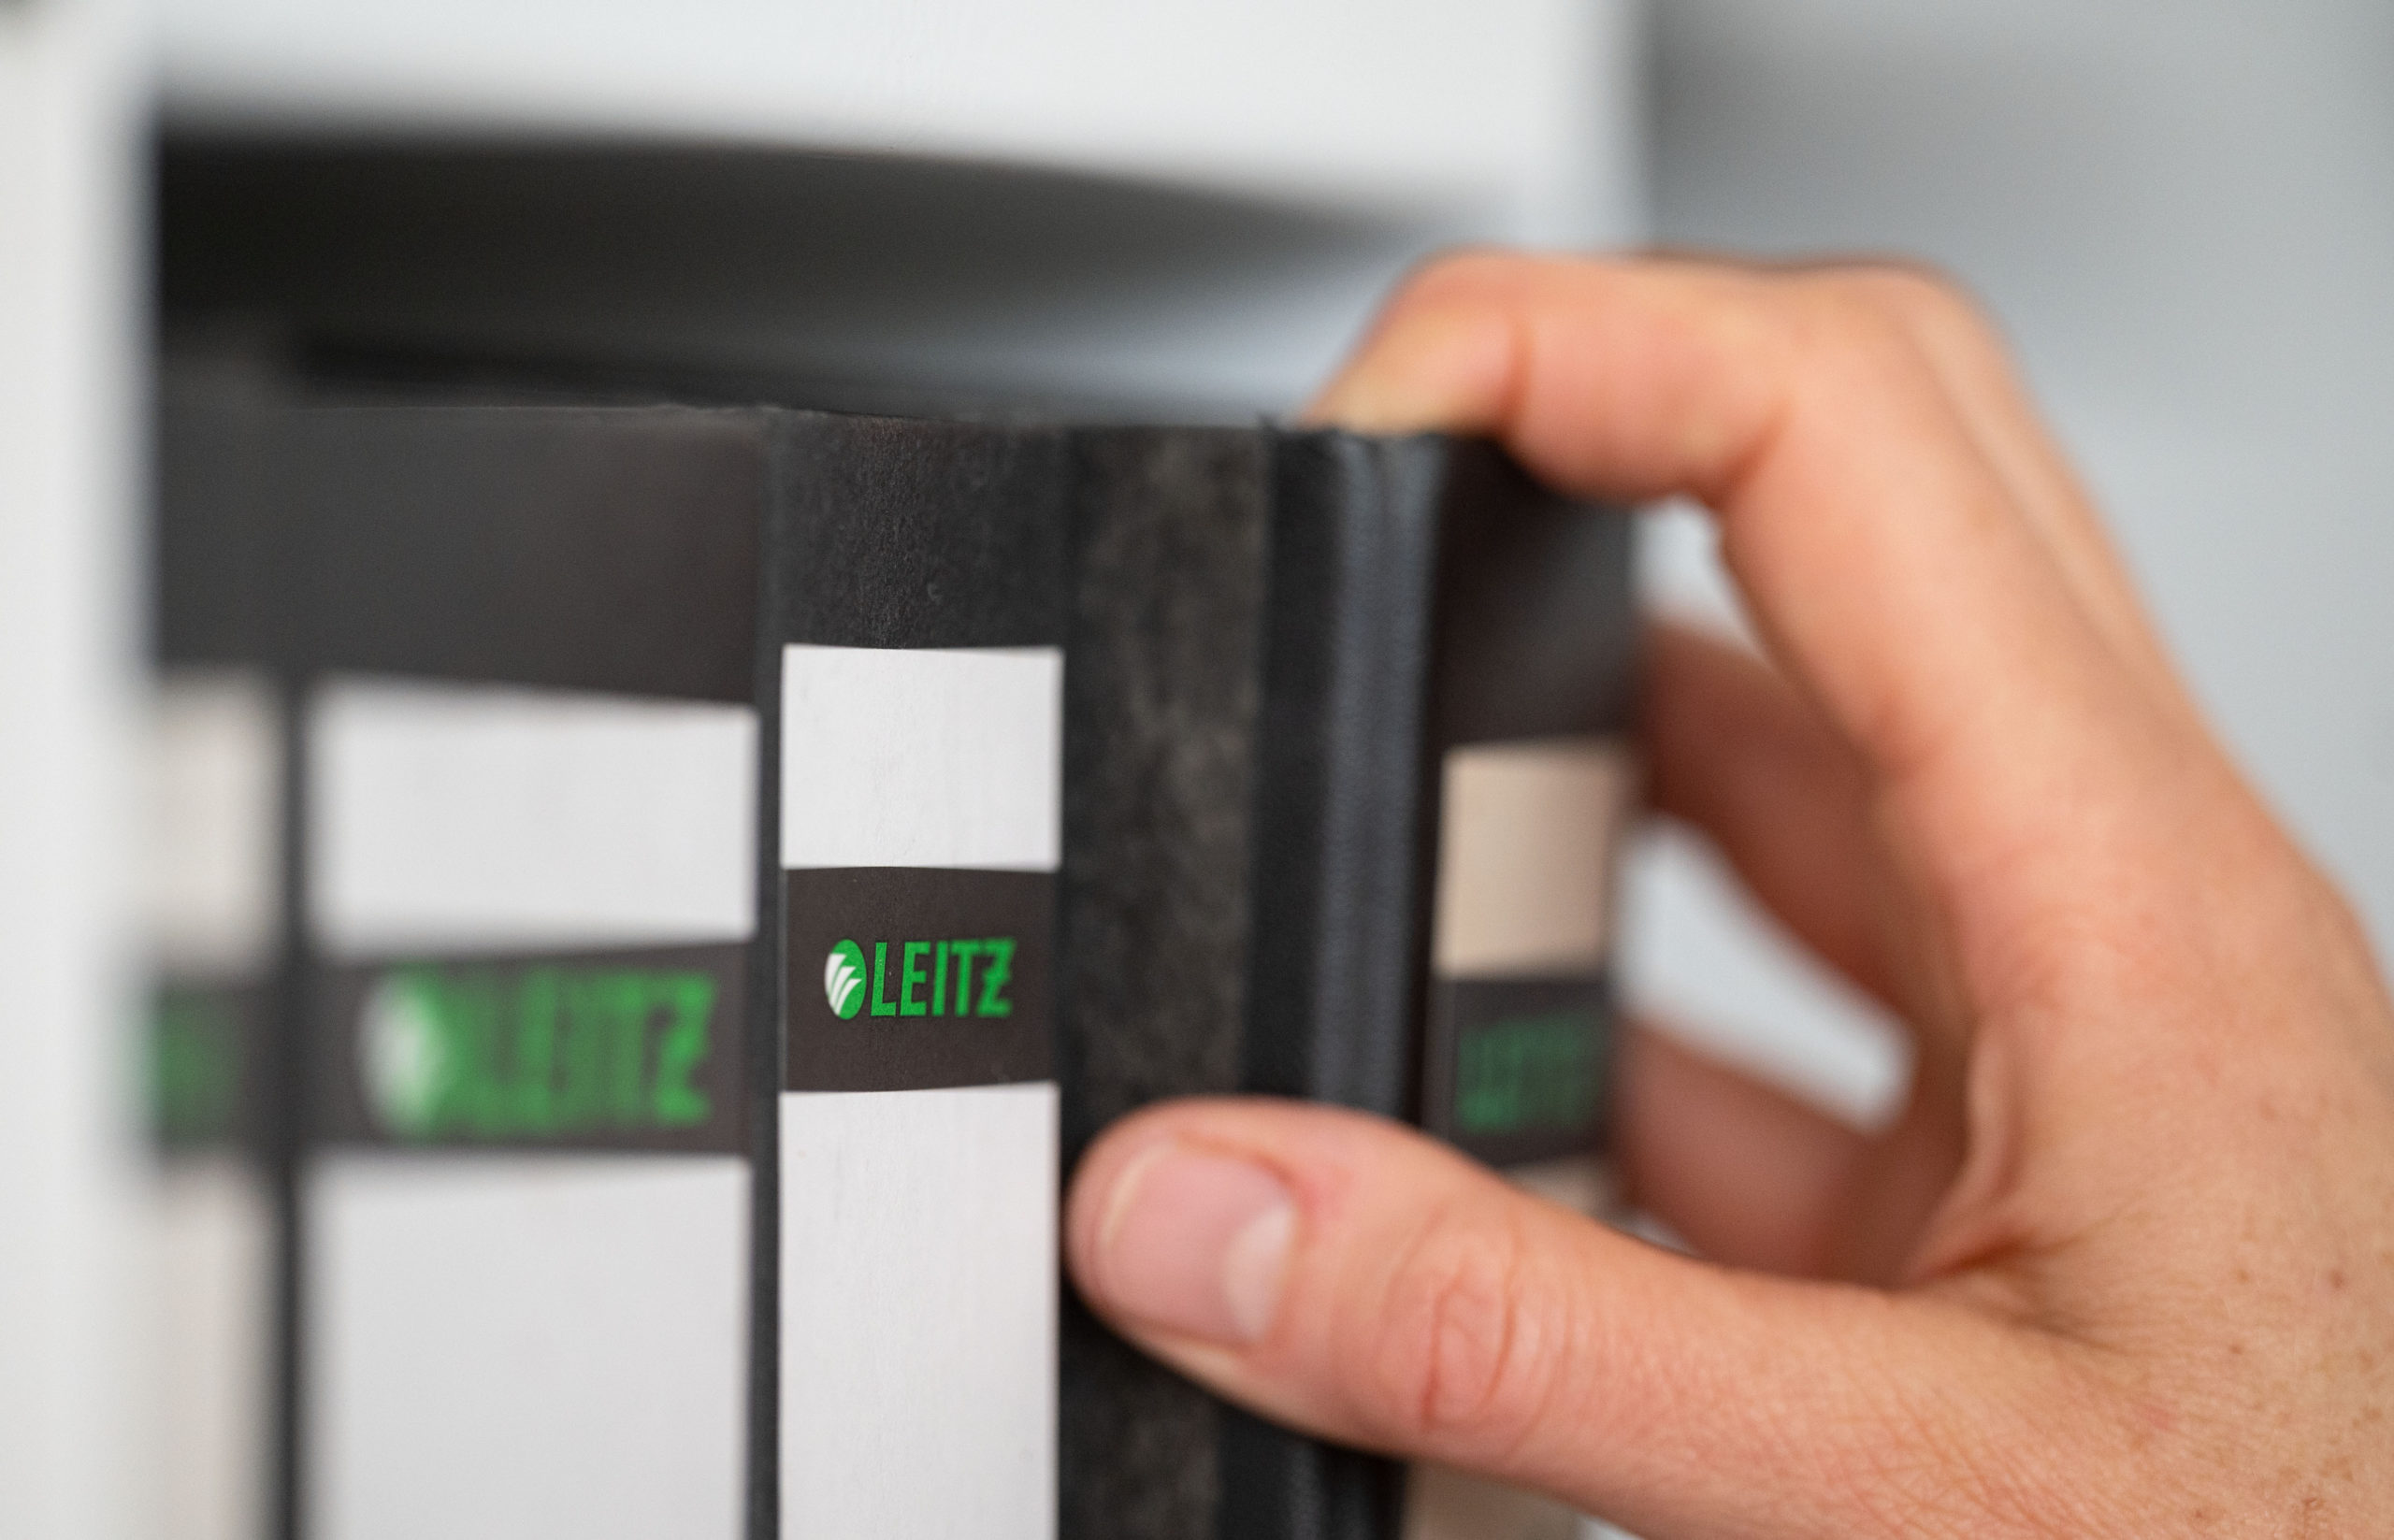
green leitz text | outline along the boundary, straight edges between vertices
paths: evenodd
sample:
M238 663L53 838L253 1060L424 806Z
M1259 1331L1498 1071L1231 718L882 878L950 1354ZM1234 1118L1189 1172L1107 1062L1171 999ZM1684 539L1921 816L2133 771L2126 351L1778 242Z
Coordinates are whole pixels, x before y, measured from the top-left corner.
M1579 1010L1512 1018L1465 1029L1458 1046L1456 1123L1463 1134L1482 1136L1575 1129L1593 1120L1600 1089L1599 1027L1592 1015Z
M389 1130L405 1138L539 1139L609 1132L677 1130L703 1125L713 1113L711 1099L693 1080L709 1055L718 985L699 971L538 966L520 970L417 966L386 972L368 990L360 1023L360 1052L370 1108Z
M873 1016L1003 1018L1013 1015L1013 1001L1007 997L1017 943L1012 936L873 943L869 994L870 1013ZM834 947L826 964L827 1001L843 1019L856 1015L864 991L861 947L844 939Z

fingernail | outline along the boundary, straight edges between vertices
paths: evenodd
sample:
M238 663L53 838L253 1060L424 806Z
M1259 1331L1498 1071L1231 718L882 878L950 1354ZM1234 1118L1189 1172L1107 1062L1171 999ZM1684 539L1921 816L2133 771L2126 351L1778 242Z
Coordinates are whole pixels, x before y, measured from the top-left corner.
M1332 381L1295 415L1298 425L1310 427L1345 426L1361 431L1377 413L1368 381L1354 378L1351 369Z
M1358 433L1402 433L1436 425L1442 403L1438 393L1425 391L1418 382L1375 359L1373 367L1351 369L1327 388L1300 413L1300 424L1310 426L1337 426Z
M1251 1161L1168 1143L1137 1158L1118 1177L1098 1236L1098 1273L1106 1301L1117 1309L1164 1331L1230 1345L1252 1343L1268 1333L1277 1309L1296 1220L1291 1193L1276 1173Z
M1478 429L1489 409L1490 380L1503 371L1510 344L1509 333L1478 316L1433 312L1404 318L1381 333L1300 415L1299 422L1312 425L1335 425L1358 432L1383 433Z

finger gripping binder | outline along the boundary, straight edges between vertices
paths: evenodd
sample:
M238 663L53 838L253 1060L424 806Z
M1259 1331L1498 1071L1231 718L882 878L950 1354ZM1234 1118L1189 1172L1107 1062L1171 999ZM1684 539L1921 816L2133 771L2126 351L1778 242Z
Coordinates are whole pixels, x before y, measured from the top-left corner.
M1626 521L1543 495L1487 446L1433 438L856 417L774 408L583 407L488 401L289 407L257 413L278 527L295 531L291 656L293 1005L286 1402L292 1530L323 1540L409 1534L1397 1537L1497 1509L1449 1478L1297 1438L1228 1410L1114 1340L1058 1288L1056 1223L1064 1163L1110 1118L1157 1096L1233 1089L1315 1097L1416 1121L1532 1181L1578 1181L1601 1138L1608 1043L1605 883L1625 779L1630 642ZM1541 1534L1551 1515L1520 1508L1483 1533Z

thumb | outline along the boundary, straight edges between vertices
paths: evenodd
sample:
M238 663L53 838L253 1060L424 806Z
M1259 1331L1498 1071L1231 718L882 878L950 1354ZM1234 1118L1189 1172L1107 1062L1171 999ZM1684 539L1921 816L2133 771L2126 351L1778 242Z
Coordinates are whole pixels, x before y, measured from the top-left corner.
M1153 1355L1258 1413L1331 1439L1478 1472L1538 1490L1649 1534L1912 1534L1932 1516L1997 1529L2059 1518L2041 1450L2087 1447L2103 1431L2057 1428L2056 1406L2097 1415L2059 1342L1975 1308L1955 1291L1904 1294L1742 1274L1666 1253L1524 1193L1413 1131L1358 1113L1258 1100L1171 1102L1118 1124L1091 1151L1074 1178L1066 1222L1070 1267L1090 1305ZM2006 1499L2039 1491L2033 1516Z

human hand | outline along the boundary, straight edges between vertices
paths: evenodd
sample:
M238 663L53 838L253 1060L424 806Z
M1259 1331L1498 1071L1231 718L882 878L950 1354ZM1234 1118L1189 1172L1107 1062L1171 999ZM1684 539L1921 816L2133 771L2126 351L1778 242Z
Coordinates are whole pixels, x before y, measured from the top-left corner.
M1632 1197L1686 1236L1704 1259L1669 1254L1526 1195L1422 1136L1357 1114L1255 1100L1172 1102L1118 1124L1077 1172L1066 1223L1071 1271L1095 1309L1147 1349L1233 1400L1320 1435L1534 1486L1648 1535L2394 1534L2394 1020L2358 925L2231 768L2175 678L2093 515L1974 311L1930 279L1896 269L1757 270L1691 261L1579 262L1478 254L1437 263L1407 283L1316 411L1358 429L1484 431L1556 487L1617 499L1685 492L1709 505L1771 663L1666 628L1652 646L1648 744L1658 807L1702 828L1796 935L1911 1027L1919 1066L1908 1108L1885 1133L1862 1136L1662 1037L1633 1032L1624 1049L1618 1151Z

